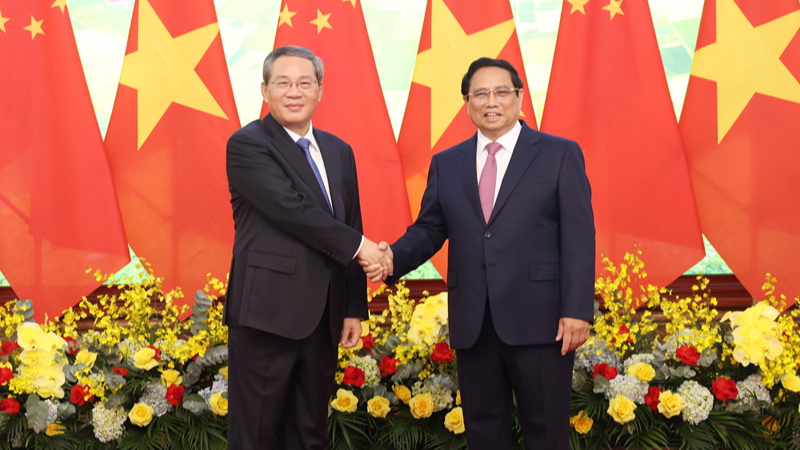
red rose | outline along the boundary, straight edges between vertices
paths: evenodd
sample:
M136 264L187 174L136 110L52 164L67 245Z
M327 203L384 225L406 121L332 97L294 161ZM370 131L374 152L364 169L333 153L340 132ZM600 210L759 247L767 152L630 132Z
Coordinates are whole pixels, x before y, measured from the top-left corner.
M396 373L397 369L397 364L399 361L399 359L394 358L384 355L379 366L382 378Z
M6 412L8 414L12 415L18 413L20 409L20 405L18 401L14 398L8 397L0 400L0 411Z
M123 377L127 376L128 373L128 369L124 367L119 366L111 368L111 371Z
M431 360L438 363L450 363L453 359L453 350L449 346L448 342L440 342L436 344L436 345L431 355Z
M179 405L183 396L185 391L185 387L181 385L182 386L176 386L175 384L171 384L166 393L166 398L171 405L175 406Z
M676 357L682 361L685 364L693 366L696 366L698 361L700 357L700 353L697 351L696 347L687 345L682 345L677 349L676 353Z
M651 410L657 411L659 402L659 397L662 391L656 386L650 386L648 392L644 398L645 404L650 407Z
M89 392L90 390L89 386L76 384L72 388L70 394L70 401L75 404L79 406L84 405L87 401L90 402L94 399L94 396Z
M146 347L154 350L155 354L153 358L154 359L157 361L160 361L160 358L161 350L152 345Z
M619 331L619 335L629 334L629 330L627 326L624 324L623 323L620 327Z
M605 378L610 381L615 378L618 374L618 370L613 366L611 366L606 363L599 363L594 366L594 371L591 378L595 379L599 375Z
M357 387L361 387L364 383L365 379L365 374L363 370L359 368L352 366L347 366L344 372L344 376L343 383Z
M373 336L369 333L365 336L361 337L363 347L365 350L369 350L375 347Z
M9 354L18 348L19 348L19 344L15 341L14 342L8 341L4 341L0 346L0 355L5 355Z
M70 337L67 337L63 339L67 342L67 352L72 355L77 354L80 350L77 342L74 338Z
M727 402L736 398L738 394L738 389L735 381L725 377L718 377L718 379L712 382L712 389L714 394L717 399L723 402Z
M5 384L9 381L14 378L14 376L12 370L8 368L2 367L4 368L0 368L0 385L4 385Z

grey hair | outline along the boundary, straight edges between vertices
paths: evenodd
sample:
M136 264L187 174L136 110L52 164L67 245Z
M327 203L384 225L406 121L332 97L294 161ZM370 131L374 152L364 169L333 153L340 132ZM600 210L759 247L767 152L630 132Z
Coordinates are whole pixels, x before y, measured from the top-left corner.
M324 73L323 61L310 50L304 47L296 46L283 46L275 49L267 56L263 64L263 79L265 83L269 82L274 63L280 56L295 56L307 59L313 63L318 84L322 86Z

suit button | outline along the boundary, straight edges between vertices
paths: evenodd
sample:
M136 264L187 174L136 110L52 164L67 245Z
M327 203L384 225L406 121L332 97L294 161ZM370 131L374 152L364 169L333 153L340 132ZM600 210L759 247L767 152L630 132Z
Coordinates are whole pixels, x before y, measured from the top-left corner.
M486 267L485 263L481 263L481 269L485 270L486 268Z
M488 232L485 232L484 237L487 239L491 238L492 235L490 231L486 231Z

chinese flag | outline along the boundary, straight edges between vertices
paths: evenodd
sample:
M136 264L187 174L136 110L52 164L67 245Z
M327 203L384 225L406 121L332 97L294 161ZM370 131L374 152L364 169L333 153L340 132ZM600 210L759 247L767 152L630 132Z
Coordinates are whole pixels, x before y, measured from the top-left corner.
M135 7L118 90L106 138L106 144L129 242L135 252L150 263L156 276L164 278L164 289L181 286L190 300L194 291L205 286L208 272L222 279L229 270L233 237L233 226L225 168L225 151L227 139L240 125L235 106L214 7L212 0L196 0L191 3L162 0L137 0Z
M19 298L33 300L37 319L56 316L94 290L100 283L85 273L89 268L106 273L116 272L130 260L108 163L78 53L65 0L0 0L0 106L0 267Z
M767 2L755 0L706 0L704 7L690 79L680 124L688 156L703 231L725 261L753 297L764 298L761 287L768 272L777 278L777 292L786 294L790 300L800 294L800 178L797 171L800 163L800 6L796 0L772 0Z
M526 78L511 8L508 1L492 2L473 0L428 0L410 92L398 142L413 218L418 215L422 197L427 184L428 169L433 155L467 139L476 133L477 129L468 116L465 103L460 93L461 81L471 63L482 56L507 60L515 67L524 83ZM521 118L532 128L536 128L536 120L529 95L524 95ZM431 259L441 275L447 274L446 247Z
M392 242L401 236L411 221L399 154L380 83L360 2L356 0L282 0L274 48L286 45L297 45L308 48L323 60L325 70L323 82L324 88L323 97L312 120L314 126L336 135L352 146L356 158L364 232L371 240ZM269 111L267 105L263 102L262 117Z
M648 283L665 287L705 255L687 161L669 92L647 1L614 0L602 1L566 0L563 5L554 59L542 122L542 131L576 140L584 151L592 192L597 234L598 274L605 267L599 262L604 255L619 265L625 253L642 249Z

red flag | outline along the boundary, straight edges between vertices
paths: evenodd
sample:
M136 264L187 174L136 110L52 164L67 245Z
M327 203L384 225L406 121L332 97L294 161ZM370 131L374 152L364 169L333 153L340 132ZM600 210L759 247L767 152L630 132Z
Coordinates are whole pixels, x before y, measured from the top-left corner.
M84 272L90 268L106 273L116 272L130 260L108 163L78 53L65 0L30 1L0 0L0 83L0 135L2 139L0 150L0 267L19 298L32 298L37 319L59 315L64 309L77 303L101 284Z
M681 129L689 160L703 231L719 253L754 298L764 298L761 288L767 271L778 279L777 290L791 298L800 295L800 198L800 178L796 175L800 161L800 40L800 7L797 0L772 0L768 2L753 0L707 0L704 6L690 80L681 119Z
M309 48L322 59L325 67L323 98L312 120L314 126L336 135L352 146L357 164L364 231L367 237L377 242L383 240L392 242L401 236L411 222L400 159L372 51L360 2L356 0L320 0L313 2L297 0L283 0L274 46L297 45ZM269 111L265 102L262 108L262 117Z
M209 0L198 0L190 3L161 0L137 0L135 7L117 95L106 138L106 144L129 242L136 253L151 263L156 275L164 278L164 288L182 287L187 293L187 301L192 298L191 293L205 285L207 273L222 278L229 270L233 237L233 227L225 169L225 151L227 139L240 126L229 79L213 2Z
M522 58L510 4L506 1L494 2L471 0L428 0L418 53L407 105L398 142L400 148L407 189L413 217L418 215L422 197L426 186L429 166L433 155L467 139L476 133L477 129L468 116L465 103L460 93L461 80L472 62L481 57L499 58L509 61L517 70L522 80L526 80ZM536 128L536 121L529 94L523 97L522 117L531 128ZM446 247L431 259L441 275L446 273Z
M705 255L687 162L672 104L647 2L615 0L602 1L566 0L563 6L554 59L542 122L542 131L577 140L585 153L588 175L591 182L597 234L598 275L605 266L598 261L605 255L618 264L626 253L641 248L649 283L663 286L669 284Z

